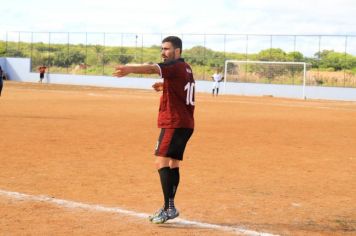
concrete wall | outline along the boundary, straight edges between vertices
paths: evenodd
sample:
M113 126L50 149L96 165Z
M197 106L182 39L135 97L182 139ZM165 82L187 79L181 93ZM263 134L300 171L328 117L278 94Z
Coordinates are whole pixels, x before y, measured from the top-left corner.
M6 58L4 71L5 71L7 75L9 80L24 81L24 82L29 81L31 81L30 70L31 60L28 58Z
M131 88L146 89L151 89L151 85L155 82L159 81L159 79L126 78L119 78L107 76L82 75L62 74L58 74L46 73L43 83L64 84L97 86L106 87ZM29 58L6 58L5 70L10 80L28 82L39 82L39 72L31 72L31 62Z
M159 79L135 78L118 78L107 76L79 75L65 74L46 74L43 83L82 85L125 88L150 89L153 83L159 81ZM257 96L269 96L291 98L303 99L303 87L295 85L256 84L250 83L239 83L227 82L225 86L224 82L220 84L220 89L222 93L234 95ZM0 64L7 74L10 80L13 80L27 82L38 82L39 78L39 73L34 73L30 72L31 64L31 60L28 58L0 58ZM333 100L356 101L356 88L350 88L323 87L311 86L307 86L304 91L306 99L320 99ZM196 92L202 92L211 93L212 82L208 81L196 81Z
M0 58L0 65L3 70L5 70L6 64L6 58Z

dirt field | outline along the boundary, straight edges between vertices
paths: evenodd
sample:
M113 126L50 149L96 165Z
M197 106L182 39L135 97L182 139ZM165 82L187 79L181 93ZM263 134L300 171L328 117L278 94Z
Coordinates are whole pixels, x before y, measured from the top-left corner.
M6 82L0 101L0 125L1 129L0 158L0 235L225 235L240 234L235 229L247 229L255 232L283 235L356 235L356 102L308 101L259 97L221 96L215 99L208 94L196 94L196 129L186 151L181 170L181 180L175 203L181 212L181 219L200 222L190 225L183 221L173 221L163 225L153 225L143 218L115 212L104 212L92 207L86 209L73 206L56 204L39 198L44 197L110 208L117 208L148 214L153 212L162 205L162 195L158 175L153 163L153 152L159 132L156 122L160 94L150 91ZM203 223L215 224L220 227L204 227ZM34 197L16 197L15 192ZM245 231L244 235L259 235L253 233Z

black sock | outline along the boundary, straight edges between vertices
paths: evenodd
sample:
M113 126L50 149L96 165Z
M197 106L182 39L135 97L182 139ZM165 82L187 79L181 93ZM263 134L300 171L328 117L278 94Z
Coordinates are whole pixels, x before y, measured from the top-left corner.
M175 194L176 194L180 179L179 168L172 168L174 169L170 169L170 181L169 204L169 208L174 208L174 202Z
M169 205L169 196L170 190L169 192L170 186L170 168L168 167L164 167L158 170L160 177L161 184L164 197L164 209L168 209Z

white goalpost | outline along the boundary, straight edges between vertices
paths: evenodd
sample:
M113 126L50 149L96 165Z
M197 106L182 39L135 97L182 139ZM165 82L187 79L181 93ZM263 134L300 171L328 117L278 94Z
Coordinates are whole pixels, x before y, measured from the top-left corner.
M272 84L297 85L302 86L302 99L305 99L305 91L307 71L307 64L304 62L292 62L270 61L258 61L226 60L224 70L224 94L226 91L226 81L233 82L251 83Z

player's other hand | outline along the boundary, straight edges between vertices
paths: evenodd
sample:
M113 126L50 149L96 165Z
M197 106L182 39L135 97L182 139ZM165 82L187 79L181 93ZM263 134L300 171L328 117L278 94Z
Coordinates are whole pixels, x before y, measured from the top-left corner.
M161 82L156 82L156 83L152 85L153 89L158 92L163 90L163 83Z
M113 74L111 75L118 77L122 77L128 75L130 73L128 67L124 65L119 65L115 67L115 70Z

